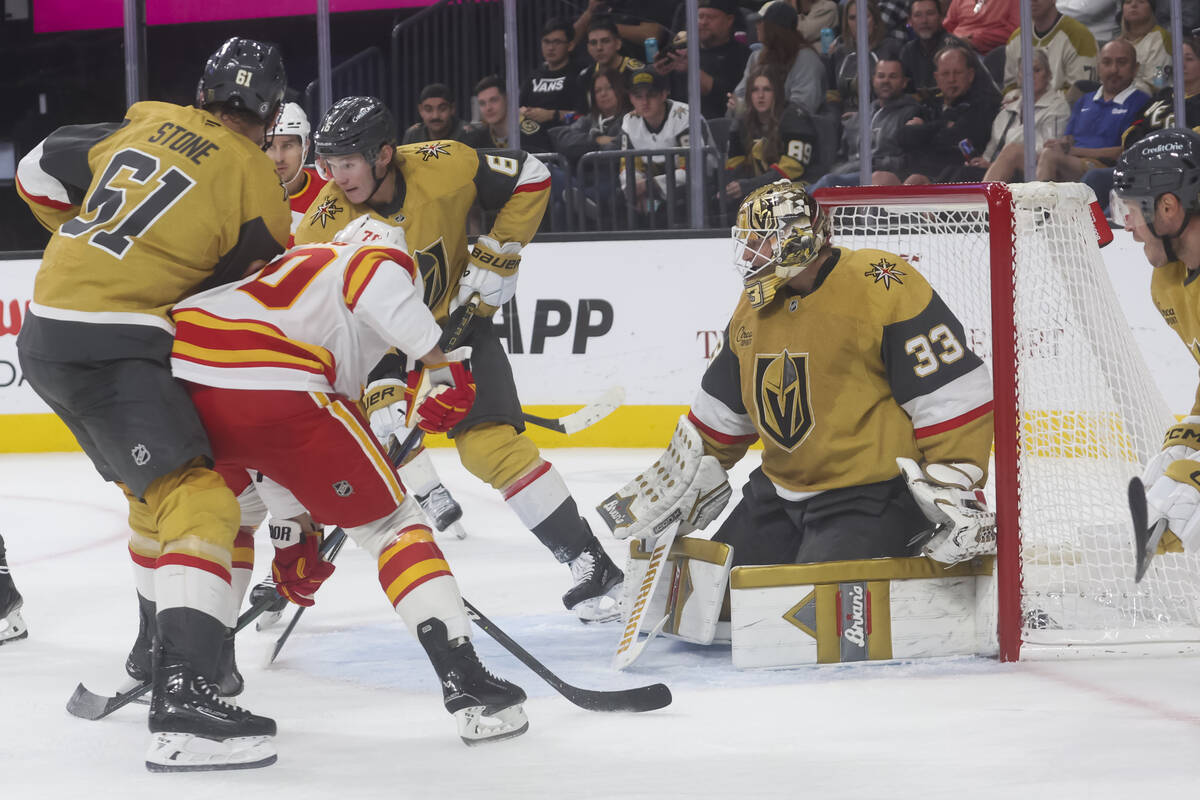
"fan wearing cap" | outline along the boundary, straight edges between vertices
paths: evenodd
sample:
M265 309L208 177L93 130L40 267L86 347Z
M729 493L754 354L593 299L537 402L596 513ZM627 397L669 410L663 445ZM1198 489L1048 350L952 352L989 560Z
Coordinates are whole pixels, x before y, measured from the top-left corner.
M273 160L276 173L287 194L292 216L291 230L293 234L308 209L326 183L314 167L305 166L309 148L311 126L306 114L299 104L289 101L281 109L274 126L268 135L267 155ZM292 246L292 238L289 234L288 246Z
M1178 334L1194 358L1200 363L1200 281L1195 280L1200 273L1200 134L1191 130L1172 129L1152 133L1122 153L1114 172L1109 212L1140 242L1153 269L1150 284L1151 298L1169 327ZM1200 550L1200 411L1200 388L1190 413L1166 432L1163 450L1148 462L1142 474L1151 526L1164 517L1170 524L1160 543L1160 551Z
M697 20L699 39L701 113L707 120L724 116L728 96L740 80L750 53L748 46L732 38L737 4L732 0L700 0ZM672 97L687 100L687 74L690 49L687 41L686 30L680 30L670 44L660 52L652 65L656 71L669 77Z

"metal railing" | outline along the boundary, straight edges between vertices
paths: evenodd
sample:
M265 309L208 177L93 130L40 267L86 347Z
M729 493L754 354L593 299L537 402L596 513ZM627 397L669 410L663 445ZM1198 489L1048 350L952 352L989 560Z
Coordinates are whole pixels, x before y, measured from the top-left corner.
M333 67L330 74L332 91L331 101L343 97L353 95L371 95L384 99L387 95L387 79L383 52L377 47L371 47L362 51ZM303 103L306 112L315 130L323 112L318 107L319 80L314 80L307 85L304 92Z
M723 192L711 193L703 200L703 226L691 225L689 214L689 191L695 178L692 167L687 167L684 185L680 186L676 177L677 159L688 159L694 151L688 147L659 149L610 150L589 152L580 157L577 170L578 179L567 194L567 204L575 219L575 230L582 232L590 230L612 231L655 230L722 225L730 212ZM705 185L717 186L722 183L716 179L723 165L714 146L702 147L707 175ZM648 187L643 201L639 202L636 192L639 159L643 162L643 178L655 186ZM661 196L657 186L658 178L663 178Z

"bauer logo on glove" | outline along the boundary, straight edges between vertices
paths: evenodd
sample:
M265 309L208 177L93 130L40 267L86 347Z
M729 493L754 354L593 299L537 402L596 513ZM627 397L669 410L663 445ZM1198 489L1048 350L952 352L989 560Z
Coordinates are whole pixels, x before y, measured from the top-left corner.
M470 355L470 347L463 347L446 354L446 363L435 365L426 365L409 373L405 393L408 400L406 423L407 427L417 427L429 433L447 433L464 419L474 403L476 391L474 380L467 361Z

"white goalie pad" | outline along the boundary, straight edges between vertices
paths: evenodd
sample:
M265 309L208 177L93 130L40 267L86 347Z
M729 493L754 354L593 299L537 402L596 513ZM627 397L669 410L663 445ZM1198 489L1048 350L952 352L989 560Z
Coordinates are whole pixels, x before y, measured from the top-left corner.
M681 416L668 448L653 465L599 504L595 509L616 538L627 538L633 536L644 539L654 538L676 521L680 521L679 535L704 528L722 512L732 493L725 471L714 457L704 454L703 443L696 428L685 416Z
M644 618L655 623L666 617L662 635L702 645L713 644L718 627L719 617L725 598L733 552L729 545L704 539L684 537L674 540L666 560L667 570L664 579L655 586L652 596L647 600ZM651 558L651 552L639 539L630 542L630 555L624 584L626 596L622 606L625 611L625 624L634 606L635 594L643 579Z
M914 499L933 527L932 533L922 547L922 554L938 563L950 565L996 552L996 514L987 509L982 492L971 488L982 476L982 470L970 464L929 464L924 468L911 459L897 458L897 462Z

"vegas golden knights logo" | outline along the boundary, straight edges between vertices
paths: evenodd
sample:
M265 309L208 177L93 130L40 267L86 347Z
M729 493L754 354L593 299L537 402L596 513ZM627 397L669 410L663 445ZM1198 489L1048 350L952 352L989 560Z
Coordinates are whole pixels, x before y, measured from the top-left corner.
M448 266L442 239L438 238L434 243L422 250L414 251L413 256L421 275L424 287L424 302L426 306L432 308L441 300L447 289L448 273Z
M786 451L791 452L805 439L813 425L808 383L807 354L791 354L785 350L782 354L756 355L754 396L761 430Z

